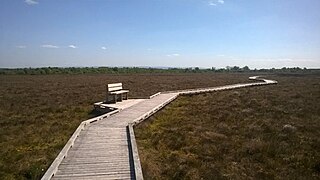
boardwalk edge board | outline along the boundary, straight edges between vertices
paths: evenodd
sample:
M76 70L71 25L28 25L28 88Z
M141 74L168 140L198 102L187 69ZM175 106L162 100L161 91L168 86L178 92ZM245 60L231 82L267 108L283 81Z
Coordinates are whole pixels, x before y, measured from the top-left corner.
M149 99L151 99L161 94L161 92L157 92L159 93L156 93L150 96Z
M134 179L142 180L143 178L142 170L139 157L138 150L134 133L133 127L146 119L167 105L174 100L180 95L184 95L195 94L218 91L239 88L247 87L252 86L257 86L264 85L275 84L279 83L277 81L264 79L259 76L248 77L251 80L256 80L261 82L249 83L235 84L216 87L202 88L182 90L172 91L159 92L155 94L150 96L149 99L153 99L153 98L162 94L172 94L173 96L142 115L126 125L127 130L129 134L128 135L128 140L130 140L128 146L130 152L129 155L133 162L132 163L133 167L132 168ZM67 157L67 154L74 144L75 141L81 132L81 131L85 129L87 125L107 118L121 111L117 109L113 111L94 118L89 119L81 123L70 138L64 147L52 163L42 178L44 180L51 179L56 173L60 164L62 163L63 159Z
M140 160L138 152L138 150L137 146L134 132L133 128L133 124L131 123L129 123L127 127L128 127L129 134L130 138L131 152L133 162L134 170L135 179L138 180L143 180L143 175Z
M178 94L174 96L161 104L157 106L151 110L145 113L139 117L132 121L134 122L131 124L135 125L138 124L154 114L155 113L161 109L174 100L178 97Z

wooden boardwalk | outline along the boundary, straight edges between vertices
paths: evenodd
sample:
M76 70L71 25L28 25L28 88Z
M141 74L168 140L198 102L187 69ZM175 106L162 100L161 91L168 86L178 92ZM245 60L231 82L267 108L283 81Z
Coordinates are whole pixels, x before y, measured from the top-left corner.
M277 83L276 81L267 80L260 82L241 84L230 85L218 87L175 91L164 93L159 93L155 96L149 99L143 101L123 110L111 116L96 122L90 123L84 128L78 128L73 137L72 143L68 142L66 146L62 151L57 158L52 164L42 179L143 179L143 178L133 132L132 127L127 125L138 123L147 118L173 100L180 94L190 94L217 91L229 89L240 88L250 86L273 84Z
M147 112L151 113L156 107L177 96L177 93L171 93L167 94L162 94L155 97L132 106L104 120L93 123L83 130L75 141L74 146L70 149L66 158L62 162L58 168L58 170L52 179L134 179L134 168L130 163L128 133L127 127L128 123L132 123L144 116Z

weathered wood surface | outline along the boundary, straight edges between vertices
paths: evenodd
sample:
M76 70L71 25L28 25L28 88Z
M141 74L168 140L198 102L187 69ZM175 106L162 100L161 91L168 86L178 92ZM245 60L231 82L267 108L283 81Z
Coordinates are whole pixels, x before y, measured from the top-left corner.
M126 127L129 123L133 123L137 119L144 117L153 111L153 109L177 96L176 92L170 94L166 94L155 96L154 98L143 101L133 106L123 110L116 114L102 121L91 124L81 132L71 148L59 166L57 171L51 179L130 179L135 179L136 177L134 167L130 165L129 148L129 140L128 136L130 136Z
M259 77L252 77L249 79L257 80L261 80L262 82L229 85L218 87L193 89L167 92L163 93L159 93L143 101L121 111L114 115L103 118L92 119L82 123L64 148L56 159L52 164L42 179L130 179L143 179L140 163L132 127L133 125L142 121L147 118L172 101L180 94L191 94L218 91L237 88L241 88L251 86L257 86L277 83L276 81L270 80L259 79Z

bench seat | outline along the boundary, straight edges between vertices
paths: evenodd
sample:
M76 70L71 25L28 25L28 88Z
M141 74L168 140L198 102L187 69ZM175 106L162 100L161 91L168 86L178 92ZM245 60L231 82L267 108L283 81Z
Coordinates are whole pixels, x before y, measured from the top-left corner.
M110 94L119 94L128 93L130 91L126 90L122 90L118 91L110 92Z

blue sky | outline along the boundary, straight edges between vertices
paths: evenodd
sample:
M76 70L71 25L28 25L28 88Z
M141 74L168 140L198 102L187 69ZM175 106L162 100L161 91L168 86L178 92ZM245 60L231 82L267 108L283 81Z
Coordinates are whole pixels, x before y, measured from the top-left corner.
M0 67L33 67L56 66L66 67L73 66L156 66L179 67L208 67L243 66L247 65L251 68L292 67L296 66L314 68L320 68L320 0L315 0L0 0Z

